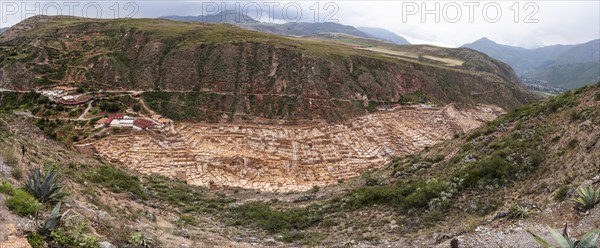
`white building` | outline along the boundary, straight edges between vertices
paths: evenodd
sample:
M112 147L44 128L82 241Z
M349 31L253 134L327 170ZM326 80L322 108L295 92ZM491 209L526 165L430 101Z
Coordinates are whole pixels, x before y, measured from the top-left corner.
M134 121L133 119L113 119L110 124L111 127L133 127Z
M75 99L75 97L70 95L66 95L68 96L63 96L62 99L67 101L71 101Z
M133 119L122 119L124 120L120 120L120 126L123 127L133 127L134 121Z

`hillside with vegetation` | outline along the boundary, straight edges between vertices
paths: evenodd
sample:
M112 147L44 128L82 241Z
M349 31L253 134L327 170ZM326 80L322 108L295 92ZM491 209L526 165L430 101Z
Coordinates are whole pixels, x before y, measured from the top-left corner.
M430 46L397 46L385 43L386 49L363 49L347 44L310 39L289 38L242 29L233 25L174 21L159 19L127 19L107 20L37 16L25 20L0 35L0 88L26 91L58 85L68 85L81 88L85 91L144 91L143 97L154 110L176 120L197 121L247 121L257 119L292 121L321 120L335 122L366 114L380 104L416 102L444 105L450 103L466 106L489 104L511 109L536 98L524 89L509 66L477 52L466 49L452 49Z
M179 181L154 175L148 176L120 169L109 161L75 152L44 136L38 128L10 114L0 115L1 184L0 189L0 224L37 247L100 247L101 241L120 246L168 247L173 245L204 246L326 246L330 247L359 246L408 246L447 247L452 243L465 247L513 246L536 247L536 238L530 232L555 244L546 225L558 230L568 221L568 230L572 238L590 240L582 238L587 231L599 228L600 213L598 191L600 179L600 169L597 164L600 153L600 83L539 102L524 105L473 131L409 156L397 158L380 169L371 170L358 178L303 192L273 193L235 188L212 189L187 185ZM11 106L40 103L39 96L15 97Z

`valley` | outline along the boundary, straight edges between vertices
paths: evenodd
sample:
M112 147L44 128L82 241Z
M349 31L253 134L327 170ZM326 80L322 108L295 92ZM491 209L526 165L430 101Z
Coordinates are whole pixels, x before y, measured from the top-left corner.
M405 107L391 111L382 111L337 124L295 125L202 124L186 123L176 123L173 133L169 131L113 135L89 144L94 149L94 153L129 169L150 175L157 174L174 178L196 185L213 188L228 187L284 192L291 191L306 191L315 186L325 186L358 176L367 170L377 168L398 156L408 155L432 146L457 134L467 132L500 115L504 111L497 107L482 106L469 110L459 110L453 105L442 107L417 106Z
M157 18L98 19L60 16L33 16L0 33L0 247L45 248L76 247L89 248L224 247L537 247L558 234L546 227L561 228L585 248L597 247L600 221L600 83L581 81L591 85L568 91L534 80L520 79L509 65L470 48L448 48L431 45L414 45L382 28L359 28L333 23L248 24L214 15ZM525 88L552 92L544 97Z

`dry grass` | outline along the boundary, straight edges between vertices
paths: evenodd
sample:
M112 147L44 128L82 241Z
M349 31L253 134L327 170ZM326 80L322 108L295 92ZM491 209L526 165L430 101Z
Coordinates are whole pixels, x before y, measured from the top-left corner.
M444 58L432 56L426 55L425 54L425 58L437 61L444 63L448 66L461 66L464 62L465 61L457 60L458 59Z
M11 173L14 178L18 180L22 179L24 174L23 169L23 167L20 162L15 150L12 146L6 145L2 145L0 148L0 157L4 163L5 164L11 168Z

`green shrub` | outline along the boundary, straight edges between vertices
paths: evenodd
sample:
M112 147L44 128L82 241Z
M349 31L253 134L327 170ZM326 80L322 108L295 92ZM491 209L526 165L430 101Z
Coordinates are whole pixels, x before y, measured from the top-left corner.
M119 193L124 192L130 192L134 195L141 199L145 199L147 198L146 194L142 191L142 187L138 178L139 177L128 175L125 171L115 167L107 165L104 165L94 169L90 172L86 173L85 177L89 180L93 182L101 185L105 187L109 190L113 192Z
M120 104L116 102L112 102L103 100L98 107L103 111L111 113L115 113L121 111L121 106Z
M554 113L561 109L568 107L573 107L578 105L578 102L574 93L572 92L568 92L559 96L551 98L549 101L544 104L541 110L546 113Z
M56 202L60 200L68 194L63 191L64 187L61 180L58 175L58 171L56 168L52 168L49 172L43 172L39 169L33 170L25 184L26 189L42 203L47 202Z
M132 106L132 110L136 112L139 112L142 108L140 104L136 104Z
M439 154L437 155L432 158L429 158L425 160L432 163L437 163L442 161L446 158L445 157L443 154Z
M0 193L9 194L9 195L12 194L13 190L14 190L11 184L7 182L0 182Z
M148 248L153 247L153 240L143 234L139 232L136 232L131 234L129 242L136 248Z
M178 222L185 225L189 225L196 226L198 225L198 222L193 216L182 214L179 217L179 218Z
M349 197L348 202L349 207L356 208L371 206L375 204L385 204L396 208L404 212L407 212L412 209L424 209L428 208L431 201L441 196L443 192L448 192L449 190L447 184L436 180L431 180L429 181L407 182L397 182L393 185L374 187L363 187L353 191Z
M472 166L462 171L467 175L461 176L464 179L463 184L466 187L473 187L481 185L486 185L496 183L503 183L509 175L509 171L510 165L507 161L498 156L491 156L481 161L471 165Z
M45 240L44 236L41 235L37 233L34 232L29 234L28 233L27 238L28 242L31 246L33 248L42 248L46 246Z
M156 175L148 178L145 184L152 193L154 197L158 198L176 206L199 205L203 205L209 202L209 199L205 199L202 195L203 188L189 185L184 182L171 179L161 176Z
M561 185L557 191L555 193L553 199L558 202L560 202L564 201L567 197L568 192L570 189L570 187L569 186L565 184L566 185Z
M462 188L480 187L489 187L496 188L510 181L523 179L538 168L542 164L544 157L542 148L536 148L535 141L527 139L521 139L514 141L509 138L508 139L496 140L488 145L488 149L491 154L487 155L478 161L468 163L454 174L454 177L463 179Z
M63 230L55 229L50 232L50 237L57 243L63 246L68 247L72 242L72 238L66 234L67 233Z
M50 238L57 243L63 247L68 247L91 248L100 248L99 240L94 236L88 233L84 233L83 230L87 226L80 224L72 228L67 230L63 229L53 229L50 233Z
M319 224L323 219L322 213L311 207L289 209L287 210L274 210L269 206L263 203L257 202L247 203L237 207L234 210L235 214L234 219L245 221L248 223L237 223L240 224L249 224L257 226L272 233L294 230L301 230Z
M39 204L37 200L31 195L26 191L22 189L13 189L8 199L6 199L5 204L11 211L21 216L26 217L35 215L36 210Z
M477 131L473 131L471 134L470 133L467 137L466 141L469 142L481 136L482 134L483 133L479 130L475 130Z

